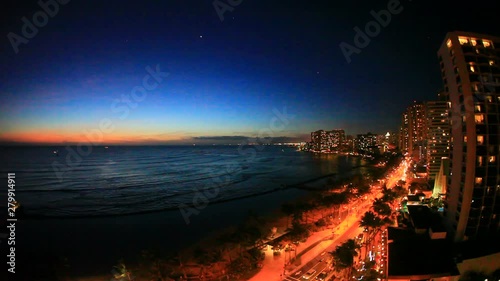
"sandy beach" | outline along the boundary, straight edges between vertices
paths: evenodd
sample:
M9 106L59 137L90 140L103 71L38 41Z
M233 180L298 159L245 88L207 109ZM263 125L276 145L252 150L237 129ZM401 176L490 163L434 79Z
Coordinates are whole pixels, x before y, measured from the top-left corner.
M267 194L210 205L204 209L197 215L190 216L191 220L188 225L179 211L169 211L136 215L98 218L54 219L27 220L19 223L18 237L20 242L18 246L19 252L20 268L31 268L45 273L48 267L58 264L62 268L81 278L88 276L111 276L110 272L119 259L123 259L131 264L135 263L143 250L155 250L161 252L175 251L185 248L222 229L241 223L250 210L264 216L280 216L279 211L280 207L283 203L305 196L307 191L295 189L287 189ZM68 268L62 265L68 263Z

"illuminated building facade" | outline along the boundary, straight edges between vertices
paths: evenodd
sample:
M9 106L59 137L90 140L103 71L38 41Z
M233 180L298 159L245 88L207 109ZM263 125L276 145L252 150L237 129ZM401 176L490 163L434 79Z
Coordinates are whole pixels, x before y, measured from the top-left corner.
M426 148L427 132L426 125L427 125L425 113L425 108L424 104L415 102L413 105L409 106L402 116L402 122L400 132L400 148L403 153L407 152L410 155L418 162L423 160L426 154Z
M443 157L448 157L450 150L450 135L449 104L446 100L441 100L437 101L430 101L426 102L427 132L427 146L426 150L427 154L426 161L427 173L430 179L434 179L439 172L441 165L441 161ZM441 97L446 98L442 93Z
M374 154L379 153L378 142L377 144L378 135L374 134L370 133L364 134L358 134L355 140L355 148L358 153L365 154Z
M312 149L315 151L321 151L325 152L334 151L339 151L343 145L346 139L345 135L345 131L341 129L334 130L328 131L322 130L316 131L311 133L311 137Z
M455 241L491 235L498 238L500 226L500 197L499 142L500 82L500 38L486 35L462 32L450 32L446 36L438 52L439 61L445 90L451 105L451 135L450 176L447 183L445 213L452 223L455 234Z

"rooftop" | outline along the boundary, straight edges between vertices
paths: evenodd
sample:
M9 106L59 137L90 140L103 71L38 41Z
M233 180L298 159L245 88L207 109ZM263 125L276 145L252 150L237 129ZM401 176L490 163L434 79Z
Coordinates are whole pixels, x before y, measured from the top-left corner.
M430 228L432 217L432 213L429 207L424 205L409 205L407 206L410 217L414 227L417 228Z
M454 251L451 242L443 239L438 240L424 239L417 236L413 239L396 240L389 244L388 267L389 279L412 279L417 280L448 276L458 276L459 272L454 261L453 256Z

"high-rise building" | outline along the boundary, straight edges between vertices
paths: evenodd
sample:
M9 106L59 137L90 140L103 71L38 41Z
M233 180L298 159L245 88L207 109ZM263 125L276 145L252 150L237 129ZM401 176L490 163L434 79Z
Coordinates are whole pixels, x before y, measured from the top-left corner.
M399 133L399 145L400 151L404 153L408 152L410 144L409 143L410 139L409 130L409 117L408 112L405 111L402 115L401 125Z
M388 148L393 151L397 149L399 145L399 134L396 132L388 132L386 135L388 143Z
M430 179L434 180L440 169L442 158L446 158L449 156L450 146L450 126L448 102L445 100L437 100L435 101L429 101L425 103L427 123L427 146L426 150L427 154L426 161L427 173ZM447 96L440 94L443 99Z
M378 148L377 139L378 135L370 133L364 134L358 134L355 140L355 149L358 153L365 154L375 154L380 152Z
M313 150L318 151L339 151L345 141L345 131L341 129L329 131L322 130L316 131L311 133L311 141Z
M447 217L451 220L455 233L455 240L459 241L469 238L478 238L484 235L493 235L499 238L500 220L500 200L499 139L500 127L499 123L500 101L500 38L486 35L462 32L450 32L446 36L438 52L439 61L445 90L451 104L451 136L450 173L447 184L445 210Z
M353 136L351 135L346 135L345 141L344 142L342 151L350 153L355 151L355 141Z
M346 138L345 131L342 129L336 129L329 132L331 136L332 140L332 148L330 148L334 151L339 151L345 142Z
M426 147L425 142L427 138L426 133L427 133L426 126L425 107L423 103L414 102L414 103L406 109L402 116L402 122L400 130L400 148L403 153L407 152L410 155L417 161L423 160L426 153L425 151Z
M316 151L319 151L326 150L326 145L328 141L327 139L327 135L326 131L322 130L317 130L319 131L311 132L311 139L312 149Z

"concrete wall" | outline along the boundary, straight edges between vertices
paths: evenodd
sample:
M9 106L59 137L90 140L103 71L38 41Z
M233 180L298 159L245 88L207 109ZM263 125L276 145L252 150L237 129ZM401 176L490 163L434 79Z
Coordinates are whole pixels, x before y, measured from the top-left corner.
M465 260L461 263L457 264L457 268L458 268L461 275L465 274L468 271L475 271L484 272L487 274L489 274L496 270L500 268L500 252L495 254L489 255L473 259ZM452 281L458 281L460 277L455 277Z

